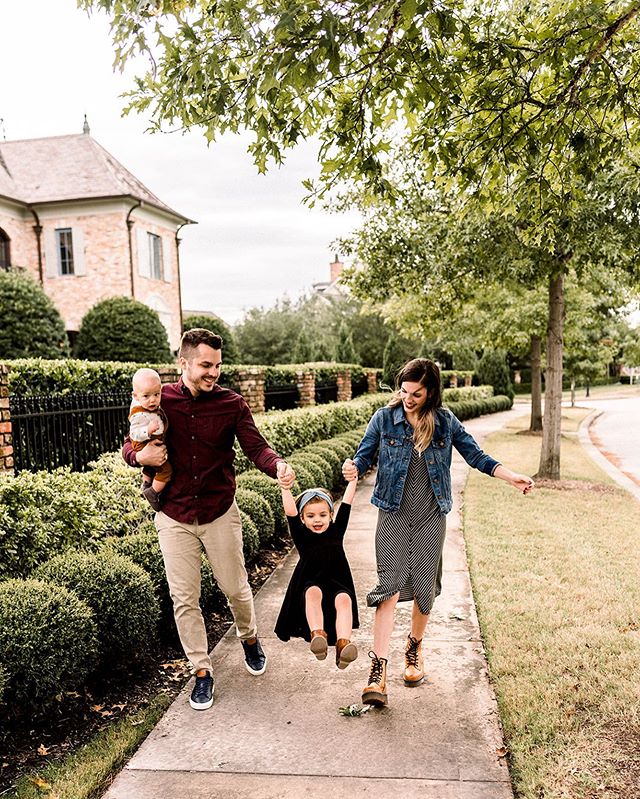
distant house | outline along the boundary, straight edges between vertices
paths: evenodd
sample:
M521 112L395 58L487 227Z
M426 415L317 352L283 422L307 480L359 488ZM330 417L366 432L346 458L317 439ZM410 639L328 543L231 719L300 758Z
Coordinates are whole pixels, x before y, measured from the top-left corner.
M116 296L130 296L156 310L167 331L172 350L178 348L181 332L181 305L178 239L179 229L192 221L163 203L91 137L85 120L84 132L80 134L27 140L0 142L0 268L18 267L27 270L41 284L60 312L72 341L85 313L100 300Z
M345 265L339 259L336 253L333 262L329 265L330 271L330 280L325 282L314 283L312 287L315 294L323 297L332 298L343 296L348 293L344 287L340 282L340 277Z

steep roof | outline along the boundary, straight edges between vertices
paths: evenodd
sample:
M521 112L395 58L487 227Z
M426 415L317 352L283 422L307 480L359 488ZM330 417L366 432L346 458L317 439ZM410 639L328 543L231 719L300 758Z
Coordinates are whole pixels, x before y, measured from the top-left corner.
M132 197L185 221L191 221L165 204L87 133L71 135L13 141L0 141L0 195L28 204L73 200L82 200L124 196Z

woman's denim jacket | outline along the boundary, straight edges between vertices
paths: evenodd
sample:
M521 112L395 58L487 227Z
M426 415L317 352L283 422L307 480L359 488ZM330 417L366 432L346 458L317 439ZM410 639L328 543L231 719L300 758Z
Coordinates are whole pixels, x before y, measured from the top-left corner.
M370 421L354 458L360 476L371 467L375 454L379 453L376 481L371 502L384 511L395 512L400 506L413 447L413 429L406 419L403 407L400 405L394 408L386 407L377 410ZM444 408L438 408L435 415L435 427L432 441L423 454L432 486L440 511L440 515L446 515L452 508L451 476L450 471L453 445L469 465L491 476L499 462L483 452L475 441L452 412Z

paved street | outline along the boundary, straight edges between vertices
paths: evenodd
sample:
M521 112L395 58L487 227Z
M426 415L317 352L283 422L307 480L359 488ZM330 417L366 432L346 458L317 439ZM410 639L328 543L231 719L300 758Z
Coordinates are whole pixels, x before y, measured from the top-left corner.
M594 414L586 420L581 429L581 441L592 458L618 482L636 496L640 501L640 385L636 391L630 390L622 394L613 392L588 398L581 397L576 401L579 406L593 408Z

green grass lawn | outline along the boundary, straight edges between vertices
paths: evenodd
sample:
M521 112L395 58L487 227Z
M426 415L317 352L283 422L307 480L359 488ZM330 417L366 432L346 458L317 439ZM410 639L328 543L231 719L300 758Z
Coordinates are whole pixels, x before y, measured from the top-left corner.
M465 492L464 525L474 593L505 734L516 796L531 799L611 797L640 798L640 508L636 500L614 484L583 452L577 438L577 426L588 410L563 409L562 472L565 489L537 488L530 497L522 497L501 481L490 481L472 470ZM528 426L527 416L487 439L483 448L513 468L533 475L538 465L540 437L516 434Z

